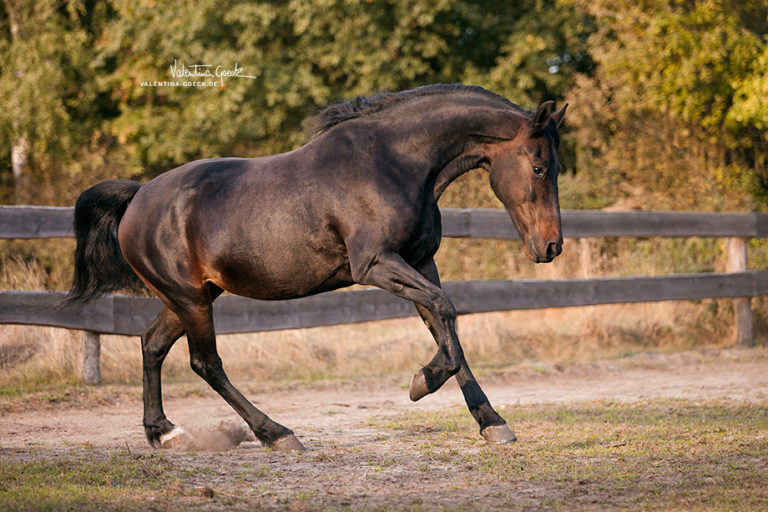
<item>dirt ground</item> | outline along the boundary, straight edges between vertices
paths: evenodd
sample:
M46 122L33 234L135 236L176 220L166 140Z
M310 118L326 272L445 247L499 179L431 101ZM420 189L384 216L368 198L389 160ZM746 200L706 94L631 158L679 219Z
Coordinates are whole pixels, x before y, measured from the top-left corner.
M260 391L253 382L241 385L243 391L260 408L277 421L293 429L308 450L302 453L267 452L247 434L244 424L229 406L199 383L166 385L165 407L168 418L189 431L190 441L175 453L164 450L175 463L188 468L188 478L177 484L176 496L199 508L222 508L311 510L332 508L391 509L394 500L405 508L426 510L459 508L500 509L511 500L534 504L559 490L532 487L522 480L500 487L495 483L465 485L462 472L472 470L446 461L453 454L482 449L486 445L476 432L459 433L452 438L440 437L447 455L429 455L423 446L406 441L402 432L382 427L387 421L415 411L451 411L465 408L459 389L452 380L440 391L414 404L408 400L407 375L362 382L320 382ZM497 407L551 403L574 403L597 400L632 402L662 398L699 400L720 399L764 403L768 397L768 349L734 349L670 354L646 354L597 362L550 366L528 363L479 373L479 379L492 403ZM0 450L23 460L59 456L74 448L88 447L96 457L124 449L133 454L153 454L143 435L140 389L105 386L81 393L76 391L59 396L37 396L31 400L0 400ZM522 444L536 433L512 427ZM216 499L204 501L209 489ZM155 508L148 497L147 510ZM412 463L392 463L411 458Z

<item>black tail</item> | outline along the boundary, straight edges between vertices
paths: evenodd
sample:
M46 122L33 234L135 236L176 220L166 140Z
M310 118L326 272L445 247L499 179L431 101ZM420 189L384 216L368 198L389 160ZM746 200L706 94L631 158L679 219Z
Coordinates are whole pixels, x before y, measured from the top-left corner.
M75 205L74 220L76 243L73 283L65 302L86 302L102 294L126 288L136 291L143 289L143 284L126 261L119 246L117 233L118 227L128 205L140 187L140 183L127 180L109 180L90 187L80 195Z

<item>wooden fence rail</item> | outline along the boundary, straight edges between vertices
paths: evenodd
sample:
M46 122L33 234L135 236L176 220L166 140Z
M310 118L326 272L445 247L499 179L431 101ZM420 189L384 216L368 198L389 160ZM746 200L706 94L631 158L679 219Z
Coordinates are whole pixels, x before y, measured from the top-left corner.
M695 274L679 274L663 276L549 280L509 280L444 282L443 286L451 298L459 314L606 304L713 298L757 297L768 294L768 271L756 272ZM326 293L287 301L262 301L227 295L216 300L214 311L216 331L221 334L265 331L335 325L416 316L416 310L411 303L378 288ZM100 297L89 303L57 307L66 294L62 292L0 291L0 323L45 325L98 332L104 334L139 335L162 309L161 301L154 298L108 295Z
M683 212L571 210L562 210L564 236L568 238L612 237L719 237L768 238L768 214L754 213L717 213ZM11 238L24 239L37 238L74 237L72 226L73 207L0 206L0 238ZM470 237L485 238L520 239L506 211L490 209L442 209L443 236L462 238Z
M752 315L750 298L768 294L768 272L749 271L747 264L747 239L768 237L768 214L627 211L620 212L564 210L563 215L563 235L570 238L613 237L727 237L728 273L680 274L663 276L549 280L506 280L446 282L444 286L460 314L507 310L711 298L734 298L737 343L744 345L752 344ZM331 293L287 301L260 301L225 295L216 301L215 324L218 333L250 332L331 325L397 318L416 315L412 304L380 290L366 289ZM64 294L57 292L36 292L0 291L0 323L47 325L85 330L83 375L85 382L99 382L98 334L139 335L162 307L157 299L116 295L105 296L83 305L58 306ZM72 237L72 207L0 207L0 238L39 238ZM443 236L512 239L520 238L505 211L481 209L443 209Z

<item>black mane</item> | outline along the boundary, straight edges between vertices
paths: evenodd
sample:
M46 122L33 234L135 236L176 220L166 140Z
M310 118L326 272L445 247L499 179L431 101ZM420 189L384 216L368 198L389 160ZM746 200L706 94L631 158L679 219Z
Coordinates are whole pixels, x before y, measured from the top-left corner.
M399 92L384 92L371 96L359 96L354 99L323 107L307 121L308 130L311 135L317 134L345 121L361 117L365 115L375 113L414 98L444 94L469 94L480 95L498 103L502 106L513 109L522 115L530 116L530 112L497 94L478 86L458 84L435 84Z

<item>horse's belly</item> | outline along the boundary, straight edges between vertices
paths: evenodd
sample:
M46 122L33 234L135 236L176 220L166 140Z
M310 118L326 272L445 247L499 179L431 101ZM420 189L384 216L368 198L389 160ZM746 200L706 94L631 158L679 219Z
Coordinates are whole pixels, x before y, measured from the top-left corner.
M328 259L319 254L307 253L290 255L282 253L248 257L245 261L231 258L221 261L208 280L231 293L256 299L269 300L281 300L302 297L351 285L353 282L349 265L345 258Z

